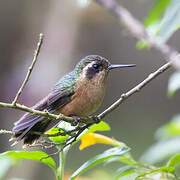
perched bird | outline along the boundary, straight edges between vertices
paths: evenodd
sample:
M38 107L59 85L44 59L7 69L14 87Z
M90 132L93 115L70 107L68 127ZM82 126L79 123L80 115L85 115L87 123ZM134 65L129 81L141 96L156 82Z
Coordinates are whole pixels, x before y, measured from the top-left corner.
M86 117L92 114L98 109L102 102L104 97L106 86L106 82L108 74L110 70L115 68L130 67L135 66L134 64L120 65L116 65L112 64L105 58L98 55L89 55L84 58L76 65L74 70L61 78L55 85L49 94L43 99L32 107L33 109L42 111L46 110L50 113L61 113L67 116L73 116ZM38 115L34 115L29 113L25 113L14 125L12 130L14 134L13 139L17 141L23 140L24 144L30 145L42 135L35 133L37 132L42 134L58 124L59 122L58 120L54 120L48 119Z

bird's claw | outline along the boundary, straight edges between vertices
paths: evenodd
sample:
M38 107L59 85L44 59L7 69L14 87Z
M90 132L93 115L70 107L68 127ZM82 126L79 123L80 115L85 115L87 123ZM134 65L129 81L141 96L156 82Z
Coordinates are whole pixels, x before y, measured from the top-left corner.
M75 128L74 130L68 131L67 132L68 135L72 137L74 137L76 134L77 130Z
M94 116L89 116L90 119L94 119L92 120L97 124L101 121L99 117L96 115L92 115Z
M80 118L77 116L72 116L73 120L74 121L70 124L73 126L77 126L79 122Z

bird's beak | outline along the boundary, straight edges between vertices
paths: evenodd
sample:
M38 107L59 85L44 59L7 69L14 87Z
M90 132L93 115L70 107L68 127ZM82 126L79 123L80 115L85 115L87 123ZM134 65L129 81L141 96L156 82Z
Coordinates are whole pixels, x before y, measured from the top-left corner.
M109 70L117 68L131 67L137 66L134 64L110 64L108 68Z

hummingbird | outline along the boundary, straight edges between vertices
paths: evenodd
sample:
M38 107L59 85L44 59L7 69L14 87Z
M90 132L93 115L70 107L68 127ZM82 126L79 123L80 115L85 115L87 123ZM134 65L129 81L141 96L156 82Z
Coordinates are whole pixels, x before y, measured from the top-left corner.
M32 107L32 109L43 111L45 110L51 113L57 114L61 113L66 116L75 117L87 117L91 115L99 108L102 103L105 93L108 75L111 70L117 68L132 67L136 64L112 64L105 58L98 55L88 55L78 62L73 71L63 76L54 86L48 95ZM59 120L49 119L41 116L28 113L25 113L18 121L14 123L14 126L12 130L14 134L12 138L16 140L15 143L23 140L24 145L30 145L40 138L41 134L42 134L54 127L61 121Z

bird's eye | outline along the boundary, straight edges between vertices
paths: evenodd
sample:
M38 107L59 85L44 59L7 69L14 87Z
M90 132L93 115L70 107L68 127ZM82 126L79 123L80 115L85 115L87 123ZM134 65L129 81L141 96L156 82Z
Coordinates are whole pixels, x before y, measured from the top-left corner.
M97 64L93 64L93 68L96 69L100 68L99 67L99 65Z

